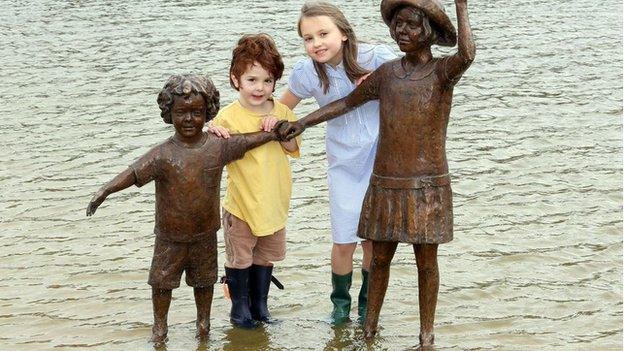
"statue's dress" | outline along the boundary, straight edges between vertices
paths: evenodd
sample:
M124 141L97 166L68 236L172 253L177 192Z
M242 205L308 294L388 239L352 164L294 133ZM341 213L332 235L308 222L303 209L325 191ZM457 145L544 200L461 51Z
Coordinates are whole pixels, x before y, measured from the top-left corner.
M435 58L428 63L411 72L404 72L400 60L389 62L379 68L362 84L366 96L380 99L380 136L373 173L363 203L357 235L370 240L419 244L439 244L453 240L453 222L452 193L445 152L446 131L449 118L454 81L447 78L445 71L446 58Z

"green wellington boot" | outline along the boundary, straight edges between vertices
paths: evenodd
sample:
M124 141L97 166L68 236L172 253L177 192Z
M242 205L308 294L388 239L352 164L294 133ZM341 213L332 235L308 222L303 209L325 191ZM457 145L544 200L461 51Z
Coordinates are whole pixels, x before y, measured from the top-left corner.
M351 298L349 291L352 281L352 272L344 275L338 275L332 272L332 286L333 290L330 297L334 307L331 316L332 324L337 325L344 324L349 320L349 316L351 305Z
M366 315L368 295L368 290L369 272L362 269L362 283L358 298L358 323L362 325L364 324Z

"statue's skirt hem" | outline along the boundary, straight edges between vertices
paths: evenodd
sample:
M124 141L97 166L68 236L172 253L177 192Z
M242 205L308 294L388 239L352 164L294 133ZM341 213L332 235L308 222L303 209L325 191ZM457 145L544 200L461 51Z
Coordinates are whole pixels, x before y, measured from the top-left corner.
M450 184L441 186L429 186L417 188L388 188L377 185L372 181L365 195L361 212L358 230L358 236L364 239L379 241L419 244L439 244L448 242L453 239L453 225L452 192Z

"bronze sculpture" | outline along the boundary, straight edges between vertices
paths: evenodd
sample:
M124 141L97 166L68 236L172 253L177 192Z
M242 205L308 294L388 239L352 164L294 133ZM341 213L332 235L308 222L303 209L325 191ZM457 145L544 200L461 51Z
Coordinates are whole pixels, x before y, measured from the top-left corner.
M151 341L158 344L165 342L167 337L167 317L173 289L179 286L181 275L185 270L187 285L193 286L197 312L197 338L203 339L207 338L210 327L210 312L213 294L213 286L217 279L217 242L216 233L220 226L220 205L219 194L222 171L225 164L243 157L246 151L270 141L277 140L277 133L261 132L233 135L227 140L202 131L204 124L215 116L219 108L219 93L208 77L196 75L176 75L169 78L157 99L164 122L174 126L175 132L173 136L150 150L99 190L93 197L86 210L87 217L93 215L101 203L111 194L134 185L141 187L153 180L156 188L155 243L148 284L152 285L152 298L154 318Z
M458 22L458 35L439 0L382 0L381 5L382 16L399 48L406 54L403 58L388 62L377 69L349 95L326 106L295 122L282 126L280 136L290 138L301 133L305 128L336 117L370 100L378 99L380 103L380 135L373 172L363 205L358 231L359 236L373 241L373 257L370 275L369 298L365 326L365 338L372 338L376 332L379 314L387 287L390 263L399 242L413 244L418 271L420 318L420 346L429 349L434 343L433 325L439 285L437 259L437 245L453 240L452 195L445 149L446 133L452 101L453 88L474 59L476 51L468 19L467 0L455 0ZM458 53L442 58L433 58L430 45L453 46L458 42Z

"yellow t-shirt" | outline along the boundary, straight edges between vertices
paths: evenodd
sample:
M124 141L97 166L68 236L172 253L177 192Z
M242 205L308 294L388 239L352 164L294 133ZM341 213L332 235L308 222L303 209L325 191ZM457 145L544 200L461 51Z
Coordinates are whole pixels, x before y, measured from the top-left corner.
M278 141L272 141L248 151L242 159L227 164L227 187L223 207L229 212L247 223L254 235L259 236L269 235L285 227L287 219L292 184L291 171L287 155L299 158L299 149L291 153L284 149ZM260 131L263 115L257 114L245 108L236 100L220 110L212 123L226 128L232 133L244 133ZM296 121L295 115L287 106L274 100L274 107L270 114L281 120ZM297 146L301 140L297 137Z

